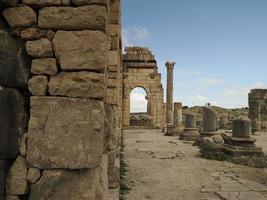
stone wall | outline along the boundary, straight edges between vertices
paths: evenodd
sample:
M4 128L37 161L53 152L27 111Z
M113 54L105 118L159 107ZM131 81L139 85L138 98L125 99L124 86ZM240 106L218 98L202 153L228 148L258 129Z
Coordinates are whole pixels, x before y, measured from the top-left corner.
M0 122L0 129L6 128L6 132L0 134L1 140L1 148L5 150L0 159L0 194L3 195L3 186L9 162L11 167L8 173L5 188L6 199L28 199L32 200L41 199L57 200L62 199L107 199L108 185L112 188L118 187L119 179L117 160L122 115L119 108L121 96L122 81L120 35L120 0L66 0L62 1L54 0L39 0L5 1L1 0L3 24L8 24L9 30L16 39L12 37L5 31L0 30L0 56L8 58L5 64L0 58L0 70L5 73L0 73L0 99L1 103L0 116L9 116ZM24 61L21 56L25 50L28 54L29 62ZM30 100L27 104L27 88L30 93ZM29 124L27 118L27 107L30 111ZM3 46L7 44L10 48Z
M25 44L12 36L5 21L0 16L0 199L4 199L5 193L5 183L9 167L18 156L19 152L24 153L24 149L17 144L23 143L21 139L27 131L27 126L29 114L29 95L27 91L27 84L30 74L29 61L24 50ZM0 2L0 11L8 6L8 2Z
M267 90L265 89L252 89L250 93L249 94L249 118L251 119L252 123L252 128L253 132L258 132L262 131L266 132L267 130Z
M123 117L123 126L129 126L130 118L130 94L133 89L137 87L141 87L145 90L147 94L148 104L148 114L152 119L152 127L162 128L164 126L165 118L164 120L163 100L163 88L161 82L161 74L158 73L157 68L157 64L154 56L147 48L135 47L125 47L126 54L123 55Z

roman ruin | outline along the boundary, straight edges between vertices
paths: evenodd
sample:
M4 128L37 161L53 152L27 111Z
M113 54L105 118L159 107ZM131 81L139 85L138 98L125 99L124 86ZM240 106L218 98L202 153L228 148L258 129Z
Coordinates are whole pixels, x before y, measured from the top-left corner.
M175 62L169 61L161 66L150 48L137 46L127 46L123 49L122 39L121 0L0 0L0 180L0 200L104 200L133 199L246 199L267 199L266 170L257 171L253 168L266 168L267 137L261 133L267 130L267 89L253 89L249 94L249 115L246 109L217 112L210 106L201 107L201 111L185 106L175 98L174 89L176 85ZM130 121L131 92L138 87L146 91L147 110L145 123L138 121ZM164 73L160 73L161 67L166 71L166 92L162 84ZM233 123L233 132L228 131L227 130ZM253 131L255 138L250 137Z
M265 89L252 89L249 94L249 118L251 119L252 123L252 132L258 132L262 131L266 132L267 130L267 90Z
M183 131L184 130L183 123L183 116L182 103L180 102L174 102L173 119L174 130L173 131L174 133L172 134L176 135L180 135Z
M237 164L247 165L250 166L257 167L261 168L266 166L265 162L264 155L261 148L255 146L256 139L252 138L251 137L252 131L251 124L251 120L245 117L241 117L233 121L233 131L232 136L225 136L225 140L224 151L227 156L228 159Z
M205 158L212 159L219 159L221 158L223 154L222 152L224 141L217 130L217 116L215 112L209 107L204 107L202 108L203 112L203 129L200 134L200 137L197 139L195 144L200 146L200 148L201 156Z
M166 99L166 135L171 136L174 134L174 127L175 129L173 122L173 73L175 62L171 62L169 61L165 63L165 65L167 69L167 74Z
M1 152L0 199L35 199L108 199L108 189L119 188L119 143L122 127L122 88L120 0L90 1L57 1L23 0L22 2L14 1L0 1L2 15L0 36L1 106L1 117L6 116L1 122Z
M199 130L196 126L196 115L193 113L186 113L185 116L185 124L184 133L183 131L180 135L180 139L183 140L190 141L194 141L198 139L200 135L199 134Z
M156 62L155 57L152 53L148 48L134 47L126 47L125 50L125 54L123 54L123 126L127 128L130 124L130 94L132 90L138 87L142 88L146 91L147 95L148 106L147 111L147 115L151 117L150 127L163 128L165 121L162 114L163 112L163 87L161 83L161 74L158 73L157 60Z

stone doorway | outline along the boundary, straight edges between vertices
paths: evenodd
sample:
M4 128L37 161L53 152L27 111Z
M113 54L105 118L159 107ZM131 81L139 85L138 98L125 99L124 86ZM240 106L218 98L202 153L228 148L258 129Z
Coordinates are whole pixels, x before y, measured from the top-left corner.
M144 88L140 87L137 87L133 89L130 94L130 126L136 127L145 126L151 126L150 107L150 100L149 96L147 92Z

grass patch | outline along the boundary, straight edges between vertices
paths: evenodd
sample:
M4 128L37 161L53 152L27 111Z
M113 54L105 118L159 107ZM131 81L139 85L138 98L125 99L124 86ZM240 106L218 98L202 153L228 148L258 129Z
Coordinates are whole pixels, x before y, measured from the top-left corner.
M131 190L129 187L128 188L124 182L125 178L127 174L127 166L125 162L124 151L125 147L123 137L123 133L122 135L121 143L120 156L120 198L118 199L122 200L126 200L125 195L127 193Z

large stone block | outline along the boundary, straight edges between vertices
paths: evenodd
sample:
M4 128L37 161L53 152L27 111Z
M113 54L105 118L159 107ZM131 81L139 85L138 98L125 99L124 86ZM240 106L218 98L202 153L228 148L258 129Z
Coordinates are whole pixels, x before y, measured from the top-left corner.
M61 66L61 70L88 70L99 71L103 72L107 65L108 56L107 45L107 40L106 36L103 32L97 31L91 31L88 30L84 31L57 31L57 32L53 40L53 45L55 52L55 54Z
M104 131L104 107L102 102L100 101L78 98L52 97L31 97L31 116L29 126L27 153L27 160L30 167L34 167L40 169L50 169L65 168L70 169L93 168L97 167L99 165L103 151Z
M27 88L27 84L30 74L30 68L28 60L26 56L25 47L22 43L17 41L13 38L6 32L2 30L0 30L0 85L8 87L17 88Z
M26 48L28 55L32 56L33 57L42 58L47 57L51 57L53 56L53 52L51 43L48 39L44 38L41 38L43 39L32 41L28 41L26 44Z
M74 200L106 200L101 197L100 175L100 171L99 167L92 169L70 170L48 170L43 172L43 176L37 183L32 185L30 195L28 200L59 200L63 199Z
M39 19L38 24L40 28L45 29L68 30L85 30L85 29L106 31L107 15L107 10L104 6L94 5L90 5L88 6L84 6L75 8L71 7L47 7L40 10L39 15Z
M14 28L18 28L29 27L35 23L37 23L37 16L33 9L31 7L27 6L21 6L17 7L14 7L8 8L3 11L3 14L8 23L10 27Z
M83 71L81 72L73 72L71 73L67 72L63 72L57 75L58 76L51 77L49 85L49 93L52 95L64 96L75 97L84 97L91 98L102 99L104 95L104 75L100 73L87 72Z
M21 1L25 4L26 4L39 7L52 6L68 5L70 4L71 0L25 0Z
M7 194L16 195L22 195L27 194L28 190L27 177L27 166L26 161L24 157L19 156L13 164L9 170L6 182L6 192Z
M24 133L27 122L27 115L25 111L25 102L24 98L17 90L13 89L1 88L0 86L0 160L11 159L16 159L18 152L18 145L20 135Z

